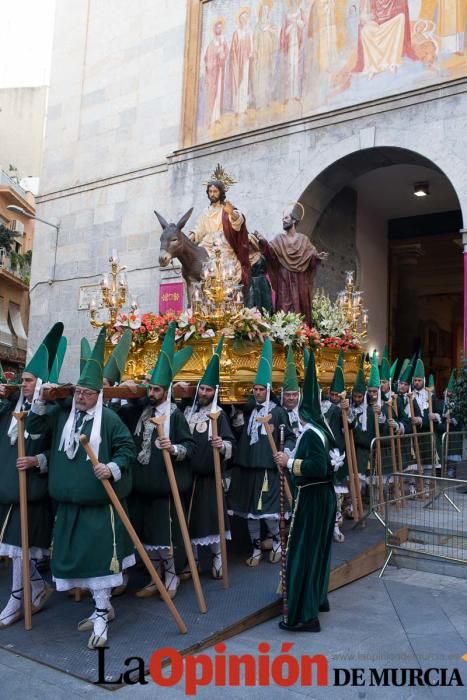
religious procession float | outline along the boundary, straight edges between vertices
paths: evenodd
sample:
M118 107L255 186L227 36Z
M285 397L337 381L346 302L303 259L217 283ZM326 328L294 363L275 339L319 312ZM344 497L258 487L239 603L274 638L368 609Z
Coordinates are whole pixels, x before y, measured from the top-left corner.
M273 388L278 390L282 383L288 347L292 346L300 379L304 374L304 348L311 348L315 352L319 381L323 387L330 385L340 349L344 351L346 380L352 385L359 367L367 333L368 315L363 306L363 294L355 289L354 272L347 272L345 288L334 301L321 289L314 294L312 309L312 326L308 325L300 313L280 311L273 313L245 306L241 288L233 277L231 269L223 264L222 253L218 248L214 258L204 265L200 283L192 290L192 305L180 313L170 312L163 313L141 312L135 300L127 311L125 305L128 294L125 270L115 254L110 260L110 274L104 274L101 283L101 300L91 302L91 324L97 328L105 325L107 330L107 357L118 342L126 329L131 329L132 341L123 379L142 381L154 366L170 321L176 321L176 341L180 349L188 344L194 349L191 357L175 378L175 382L185 382L194 390L214 351L221 335L225 337L220 369L220 400L224 403L243 403L250 393L264 340L267 336L273 341ZM98 306L108 310L108 320L100 320Z

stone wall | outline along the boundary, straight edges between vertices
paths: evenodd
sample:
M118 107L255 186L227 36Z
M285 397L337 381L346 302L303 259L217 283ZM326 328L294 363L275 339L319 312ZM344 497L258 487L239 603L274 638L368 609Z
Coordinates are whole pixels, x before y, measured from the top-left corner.
M59 219L61 226L54 276L54 231L38 224L32 272L31 348L36 346L47 327L60 316L66 324L71 357L77 369L78 339L90 330L87 312L77 310L80 285L97 281L111 251L116 248L129 269L129 284L139 295L142 310L157 309L159 227L152 212L155 207L169 220L177 220L191 205L195 207L190 226L207 203L204 184L219 161L237 181L228 196L245 213L249 230L259 230L269 237L281 231L281 216L286 203L303 197L312 182L317 184L306 205L310 212L309 233L316 232L320 246L342 256L346 266L350 249L343 241L334 249L338 219L329 211L323 219L323 213L336 195L354 176L351 167L339 183L316 181L324 169L351 154L370 153L373 147L403 149L429 159L447 175L456 191L466 219L467 213L467 167L464 156L467 151L467 112L466 85L462 81L380 102L306 119L185 150L177 150L181 108L185 1L136 1L129 19L128 3L118 0L113 5L114 21L108 22L108 5L102 0L87 4L69 1L58 3L46 148L38 213L47 219ZM337 287L338 258L332 264L333 288Z

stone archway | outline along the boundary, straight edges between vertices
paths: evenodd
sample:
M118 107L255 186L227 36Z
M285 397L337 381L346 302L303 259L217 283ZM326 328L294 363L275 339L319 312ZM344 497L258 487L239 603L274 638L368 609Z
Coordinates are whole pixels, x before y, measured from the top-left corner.
M358 283L365 292L370 316L369 346L379 348L388 340L394 351L406 356L419 346L427 353L430 366L444 377L449 366L455 364L459 350L457 336L463 318L459 311L462 292L462 249L456 246L463 220L459 198L451 181L438 165L425 156L407 149L387 146L361 149L348 154L329 165L315 177L298 198L304 205L306 214L299 230L311 237L318 249L330 251L328 265L317 273L316 286L325 288L333 295L342 288L345 269L356 269ZM416 181L427 181L431 192L423 201L414 197L413 186ZM429 300L437 296L436 310ZM437 264L442 260L443 269L438 271ZM443 253L437 256L437 245Z

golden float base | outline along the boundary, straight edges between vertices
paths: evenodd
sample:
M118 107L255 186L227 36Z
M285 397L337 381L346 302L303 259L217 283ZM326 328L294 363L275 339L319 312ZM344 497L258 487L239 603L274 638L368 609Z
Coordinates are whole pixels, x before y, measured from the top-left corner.
M220 367L220 401L225 404L244 403L251 392L262 348L262 343L247 343L241 344L233 338L225 337ZM216 347L218 338L205 339L186 342L193 347L193 355L179 374L173 380L197 385ZM124 379L132 379L136 381L144 381L146 375L152 371L159 353L161 341L147 341L144 346L130 351L127 363ZM338 356L338 350L333 348L319 348L315 351L318 379L322 388L328 387L332 380ZM286 364L287 350L281 344L273 344L273 390L279 394L282 383ZM345 352L345 378L349 388L353 385L359 367L361 350L350 350ZM296 351L295 357L299 381L304 378L303 351ZM107 348L108 354L113 346Z

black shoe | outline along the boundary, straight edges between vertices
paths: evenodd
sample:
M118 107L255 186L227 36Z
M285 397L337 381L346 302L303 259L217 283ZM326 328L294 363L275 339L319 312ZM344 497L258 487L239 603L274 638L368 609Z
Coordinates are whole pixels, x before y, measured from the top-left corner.
M312 632L316 633L321 631L320 623L318 618L315 618L305 623L298 623L295 625L290 625L283 620L279 622L279 627L283 630L291 632Z
M329 612L330 610L330 605L328 601L326 601L320 605L319 608L319 612Z

